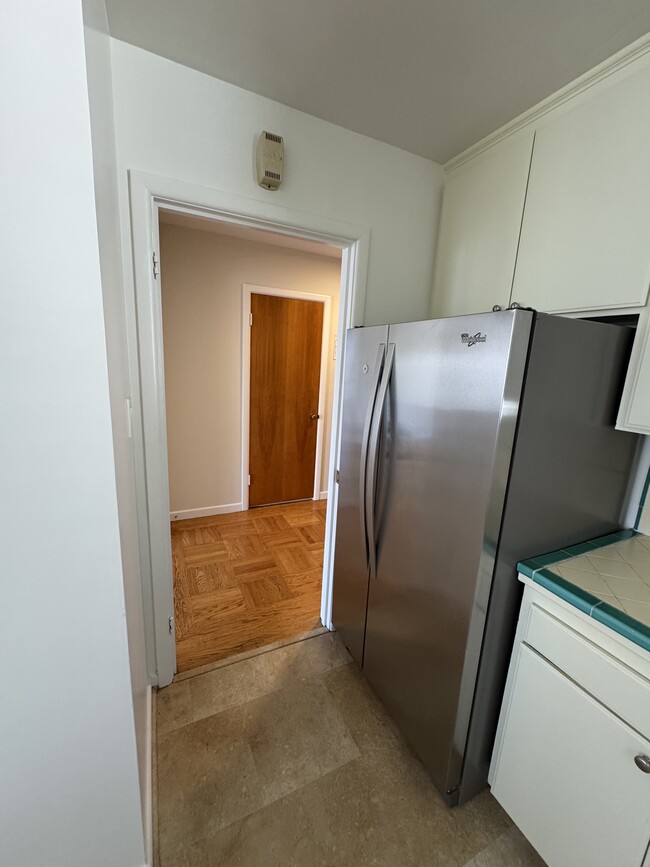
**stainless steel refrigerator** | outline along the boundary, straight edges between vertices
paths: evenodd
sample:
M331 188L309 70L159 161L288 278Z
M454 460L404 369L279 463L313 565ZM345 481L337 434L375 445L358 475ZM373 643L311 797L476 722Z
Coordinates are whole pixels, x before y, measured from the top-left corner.
M619 529L639 437L613 429L633 336L629 328L514 310L501 312L350 330L346 348L334 578L333 622L349 650L427 768L449 805L465 802L485 786L521 593L515 570L517 561Z

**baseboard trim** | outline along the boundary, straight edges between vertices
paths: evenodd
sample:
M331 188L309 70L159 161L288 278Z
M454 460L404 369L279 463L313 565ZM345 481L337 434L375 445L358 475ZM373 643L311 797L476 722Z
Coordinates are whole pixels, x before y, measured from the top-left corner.
M328 498L328 491L321 491L319 497L320 500L327 500Z
M195 509L175 511L170 513L170 520L172 521L203 517L237 512L245 510L243 504L240 502Z
M154 863L154 763L155 737L155 692L149 684L147 690L146 751L147 758L144 814L145 850L146 863L147 867L153 867Z

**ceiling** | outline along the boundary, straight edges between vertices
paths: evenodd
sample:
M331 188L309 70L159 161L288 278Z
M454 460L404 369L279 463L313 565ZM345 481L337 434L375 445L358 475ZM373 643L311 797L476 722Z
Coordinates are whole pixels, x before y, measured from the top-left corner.
M159 208L159 220L161 224L174 225L198 231L204 231L242 239L252 242L261 243L288 248L311 254L341 259L342 253L341 248L329 244L312 241L297 237L225 222L212 218L198 216L175 211L169 211Z
M107 0L110 31L112 36L343 127L443 163L650 30L650 2L646 0L366 0L140 0Z

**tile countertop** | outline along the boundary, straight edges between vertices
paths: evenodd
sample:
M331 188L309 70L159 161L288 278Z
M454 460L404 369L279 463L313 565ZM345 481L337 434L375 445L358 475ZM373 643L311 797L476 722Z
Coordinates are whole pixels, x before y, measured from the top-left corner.
M520 562L518 571L639 646L650 651L650 536L640 534L633 530L623 530L601 538Z

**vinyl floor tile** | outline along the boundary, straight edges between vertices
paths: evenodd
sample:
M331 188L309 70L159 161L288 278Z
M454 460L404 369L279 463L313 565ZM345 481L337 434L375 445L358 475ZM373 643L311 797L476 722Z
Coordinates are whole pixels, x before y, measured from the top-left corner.
M487 790L461 808L448 809L428 776L335 634L328 633L182 681L158 693L158 780L160 867L349 867L544 867L542 862Z
M491 844L479 853L467 863L466 867L502 867L506 865L510 867L544 867L544 862L516 827L512 826Z

